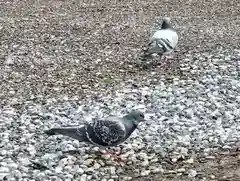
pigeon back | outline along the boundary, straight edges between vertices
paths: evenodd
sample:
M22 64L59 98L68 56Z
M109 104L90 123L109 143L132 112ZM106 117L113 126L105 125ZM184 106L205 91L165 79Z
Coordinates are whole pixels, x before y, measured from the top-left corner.
M86 126L86 130L87 136L90 142L97 145L109 147L107 146L114 146L120 144L124 139L126 135L126 132L125 127L122 121L122 118L114 117L109 117L105 119L94 119L92 123L91 123Z

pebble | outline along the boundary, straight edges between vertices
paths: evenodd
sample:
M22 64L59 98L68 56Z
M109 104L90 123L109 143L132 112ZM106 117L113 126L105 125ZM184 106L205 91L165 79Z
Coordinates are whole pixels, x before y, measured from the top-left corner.
M148 160L144 160L143 163L142 161L140 165L144 167L148 166L149 165L149 161Z
M141 176L148 176L150 174L150 170L145 170L141 172Z
M94 168L90 167L85 170L85 171L89 176L89 174L93 174L94 172Z
M10 171L11 170L7 167L0 167L0 173L9 173Z
M7 65L14 65L15 61L13 56L12 55L8 55L10 56L7 56L5 63Z
M80 176L81 175L84 173L84 169L80 168L77 170L77 172Z
M61 173L63 169L63 167L61 166L59 166L55 168L55 172L57 173Z
M164 169L162 168L154 168L152 171L152 173L164 173Z
M193 158L189 158L191 159L186 160L186 163L193 164L194 163L194 159Z
M188 172L188 177L192 178L196 177L197 173L197 171L196 170L190 169Z
M87 181L87 176L88 175L84 174L80 177L80 181Z
M96 162L93 166L94 169L96 170L100 168L102 166L100 164Z
M8 166L9 167L13 169L17 169L19 167L18 164L14 163L9 163Z
M84 161L83 164L84 165L89 166L95 161L92 159L88 159ZM108 155L106 155L106 156L110 156ZM104 156L105 156L105 155L104 155Z
M212 179L215 179L215 175L210 175L211 180Z
M179 173L185 172L185 168L181 168L176 170L178 171L176 172L181 172Z
M7 150L2 150L0 153L2 156L8 155L6 154L8 153Z

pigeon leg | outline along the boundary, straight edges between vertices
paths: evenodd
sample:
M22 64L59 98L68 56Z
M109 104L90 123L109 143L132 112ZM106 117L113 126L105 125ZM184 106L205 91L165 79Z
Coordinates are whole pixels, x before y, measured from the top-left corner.
M151 62L151 66L152 68L157 66L159 63L159 59L157 57L153 57ZM161 55L160 58L161 60Z
M151 62L152 67L154 67L158 65L158 59L153 59L152 64Z
M109 151L105 153L102 154L104 155L108 155L113 158L114 158L114 160L119 162L120 160L121 162L121 158L120 155L117 154L113 152L109 152Z

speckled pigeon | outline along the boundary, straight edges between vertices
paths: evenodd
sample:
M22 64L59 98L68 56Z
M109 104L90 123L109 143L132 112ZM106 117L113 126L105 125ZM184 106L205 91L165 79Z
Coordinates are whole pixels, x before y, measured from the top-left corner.
M154 54L158 54L160 57L161 58L163 54L167 54L172 52L176 46L178 42L178 35L176 31L170 24L170 18L164 18L162 23L160 26L159 22L156 22L154 27L152 29L150 41L146 49L145 49L143 54L140 58L141 61L146 61L144 60L152 59Z
M144 115L142 112L138 111L133 111L121 118L120 117L110 116L104 119L93 119L93 121L89 123L87 122L83 125L79 127L69 127L53 128L44 132L49 135L54 135L59 134L68 136L73 138L76 139L81 142L85 142L100 146L101 147L108 147L115 146L125 141L132 133L137 127L140 122L145 121L144 119Z

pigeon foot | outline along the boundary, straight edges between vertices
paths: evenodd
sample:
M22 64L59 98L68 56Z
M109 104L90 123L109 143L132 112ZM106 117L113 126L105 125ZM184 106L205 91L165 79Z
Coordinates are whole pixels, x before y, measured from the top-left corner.
M119 161L123 161L122 160L119 154L117 154L113 152L105 152L107 153L103 153L103 155L108 155L114 159L114 161L121 162Z

